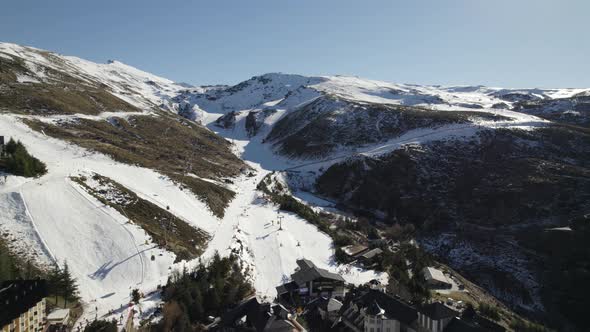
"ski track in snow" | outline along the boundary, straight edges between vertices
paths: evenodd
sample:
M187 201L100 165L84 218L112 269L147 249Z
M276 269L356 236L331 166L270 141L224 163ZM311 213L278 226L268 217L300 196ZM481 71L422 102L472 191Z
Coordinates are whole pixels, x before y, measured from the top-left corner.
M241 176L231 188L238 194L226 210L225 218L218 220L195 196L180 189L165 177L151 170L119 163L107 157L33 131L20 122L19 116L0 115L0 134L21 140L32 154L47 164L49 174L33 180L10 176L6 184L0 185L0 193L22 193L21 219L26 217L26 205L30 214L28 234L15 234L24 239L45 257L39 258L47 264L55 259L61 266L66 258L74 277L78 280L85 311L78 324L96 318L118 318L127 314L131 290L136 287L146 294L153 292L157 285L165 284L170 271L197 264L198 260L173 264L174 254L154 247L148 235L140 228L128 222L127 218L114 209L104 205L68 178L72 176L94 172L113 179L135 192L138 196L164 208L169 205L171 212L187 222L208 232L212 237L202 258L208 260L217 250L222 256L229 255L232 249L242 248L241 259L248 269L257 294L261 298L272 300L276 295L275 287L283 283L296 268L296 259L304 257L312 260L320 267L341 273L348 282L359 284L375 278L386 281L386 275L347 266L337 266L333 261L332 243L328 235L318 231L316 227L293 214L283 212L283 230L279 231L276 220L278 207L262 200L255 186L273 168L265 169L258 163L246 160L256 171L255 177ZM257 152L249 156L264 163L273 158L272 151L258 141L234 140L235 147L243 155L247 147ZM153 296L139 305L143 312L150 312L159 301ZM12 229L11 216L0 215L0 227ZM285 167L290 161L277 161L274 166ZM150 258L152 254L157 258L154 262ZM35 225L39 236L34 236ZM114 315L107 315L111 309Z

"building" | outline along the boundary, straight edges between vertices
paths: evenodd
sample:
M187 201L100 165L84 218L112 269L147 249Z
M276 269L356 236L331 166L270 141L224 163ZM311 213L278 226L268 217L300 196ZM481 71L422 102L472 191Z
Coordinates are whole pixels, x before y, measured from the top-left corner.
M52 312L48 314L47 318L48 330L51 331L64 331L67 329L68 323L70 316L70 309L57 309Z
M0 332L30 332L43 331L46 321L46 304L47 288L45 280L16 280L3 282L0 287Z
M363 245L357 244L352 244L354 245L349 245L342 247L342 249L347 255L348 257L352 259L365 252L368 251L368 247Z
M379 248L375 248L365 252L358 256L358 261L366 267L369 267L373 265L379 257L383 254L383 250Z
M456 311L439 302L434 302L421 306L418 310L418 322L421 327L430 332L443 332L452 319L459 316L459 312Z
M341 320L348 328L356 332L413 332L418 331L418 313L413 307L391 296L376 290L368 290L359 295L353 295L348 297L341 310Z
M452 284L444 274L441 270L436 269L432 267L425 267L422 271L423 276L425 279L428 286L433 289L448 289L452 288Z
M279 301L298 302L306 303L315 298L320 297L332 298L330 297L343 298L346 292L345 281L341 275L316 267L314 263L306 259L301 259L297 261L298 268L291 276L292 281L277 287L277 294Z
M223 315L219 322L207 328L212 331L216 331L231 332L235 331L278 332L299 332L305 330L291 315L286 308L278 304L262 303L258 302L255 296L244 301L234 308Z
M310 312L315 310L322 320L326 320L332 323L338 319L340 310L343 304L339 301L333 298L320 297L313 300L308 303L305 308L306 312Z

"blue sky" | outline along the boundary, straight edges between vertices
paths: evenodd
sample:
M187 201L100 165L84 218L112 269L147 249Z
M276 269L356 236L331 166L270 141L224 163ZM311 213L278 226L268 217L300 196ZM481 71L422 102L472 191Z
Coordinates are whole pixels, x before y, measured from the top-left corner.
M143 0L59 1L5 0L0 9L0 40L38 47L99 62L115 59L171 79L196 84L235 83L266 72L279 72L318 75L342 74L402 83L435 84L479 84L510 87L590 87L590 0L436 0L396 1L392 0L358 1L338 0L210 1L155 1Z

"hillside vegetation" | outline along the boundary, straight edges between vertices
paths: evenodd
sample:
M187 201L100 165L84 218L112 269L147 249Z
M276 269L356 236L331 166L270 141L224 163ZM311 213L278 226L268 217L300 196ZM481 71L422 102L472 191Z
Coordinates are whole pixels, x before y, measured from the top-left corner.
M0 170L4 170L9 173L19 176L28 177L37 177L43 175L47 172L46 166L43 162L29 154L25 146L21 142L10 139L6 145L4 155L0 155Z
M113 180L94 173L91 178L83 177L76 177L72 179L79 184L88 192L103 203L114 208L130 219L133 223L137 224L148 233L156 244L166 248L176 254L176 261L193 259L201 255L209 238L208 234L201 230L195 228L166 210L154 204L139 197L133 192Z
M409 146L377 159L363 157L332 166L317 180L316 187L320 193L337 199L351 207L364 210L384 212L387 220L413 223L429 229L444 228L456 222L467 222L485 226L501 226L548 220L554 223L566 223L574 216L582 214L589 209L590 181L589 160L590 146L590 132L559 126L554 126L533 131L498 130L481 132L477 140L461 140L441 141L419 146Z
M0 52L0 58L0 109L13 113L51 115L56 114L88 114L95 115L105 111L136 112L141 111L136 107L110 93L106 87L97 83L93 84L70 75L66 72L40 65L36 69L48 79L43 82L33 78L37 75L32 72L22 59L9 54ZM36 51L40 56L46 57L59 63L59 59L46 52ZM19 77L32 77L24 82L19 82Z
M528 234L538 234L546 228L566 225L590 211L590 133L585 129L571 126L555 125L533 131L499 130L481 132L475 140L440 141L418 146L408 146L380 158L356 158L330 167L317 181L316 188L321 194L334 198L357 213L383 215L385 223L415 224L427 249L514 308L541 308L541 301L550 308L537 316L558 325L563 323L562 317L569 315L569 305L578 306L572 287L565 291L559 285L566 279L572 281L567 285L576 284L579 277L585 275L578 265L565 259L569 251L584 253L583 241L568 241L568 251L561 250L545 253L544 235L526 243L529 248L535 243L534 250L523 248L517 240ZM580 298L587 298L590 294L580 287ZM560 270L569 265L567 272Z
M172 115L161 114L152 116L132 116L126 119L120 118L110 118L106 121L99 121L80 119L52 124L30 119L24 121L34 130L43 131L46 135L65 140L91 150L106 154L118 161L129 164L133 164L157 170L191 191L209 206L216 216L223 216L225 208L235 194L224 186L200 179L220 179L238 175L245 166L242 161L229 151L229 142L204 128L196 124Z
M328 95L319 98L286 115L278 121L265 139L278 147L278 151L286 156L307 158L314 157L322 157L334 151L339 147L353 147L380 142L387 139L397 137L406 132L414 129L436 127L451 124L467 123L477 119L482 119L498 121L508 118L488 113L474 111L464 112L430 110L420 107L397 105L388 105L356 102Z
M236 256L222 257L216 254L208 264L200 264L190 271L186 270L172 275L163 290L162 297L165 302L163 309L163 319L151 327L151 331L186 331L201 330L206 322L208 316L219 317L252 293L252 287L245 277L247 271L243 272Z

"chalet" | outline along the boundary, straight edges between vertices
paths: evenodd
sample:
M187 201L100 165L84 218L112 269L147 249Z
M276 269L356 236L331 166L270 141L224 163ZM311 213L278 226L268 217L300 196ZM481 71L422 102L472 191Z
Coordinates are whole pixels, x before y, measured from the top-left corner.
M349 296L345 302L341 310L341 319L348 329L357 332L395 332L404 331L413 332L418 331L418 315L416 309L401 301L391 296L376 290L369 290L357 296Z
M45 280L15 280L11 281L4 281L0 286L0 332L41 331L44 329L46 318L46 303L47 289Z
M223 315L218 322L209 326L207 330L229 332L238 331L243 331L272 332L272 331L291 332L304 331L304 329L296 320L292 318L288 310L279 304L261 303L254 297L244 301Z
M452 288L452 284L442 271L431 267L425 267L422 271L423 277L424 277L429 288L436 289L448 289Z
M306 303L311 300L318 297L332 297L343 298L346 292L345 281L341 275L316 267L314 263L306 259L301 259L297 261L298 268L291 276L292 281L277 287L277 294L279 301L284 300L292 302L297 298Z
M375 248L363 253L357 257L358 261L366 267L372 266L381 255L383 254L383 250L379 248Z
M418 311L418 315L419 325L425 329L430 332L443 332L452 319L459 316L459 312L456 311L439 302L433 302L419 307Z
M350 258L354 258L368 251L368 247L363 245L357 244L353 245L350 245L342 247L342 249Z

